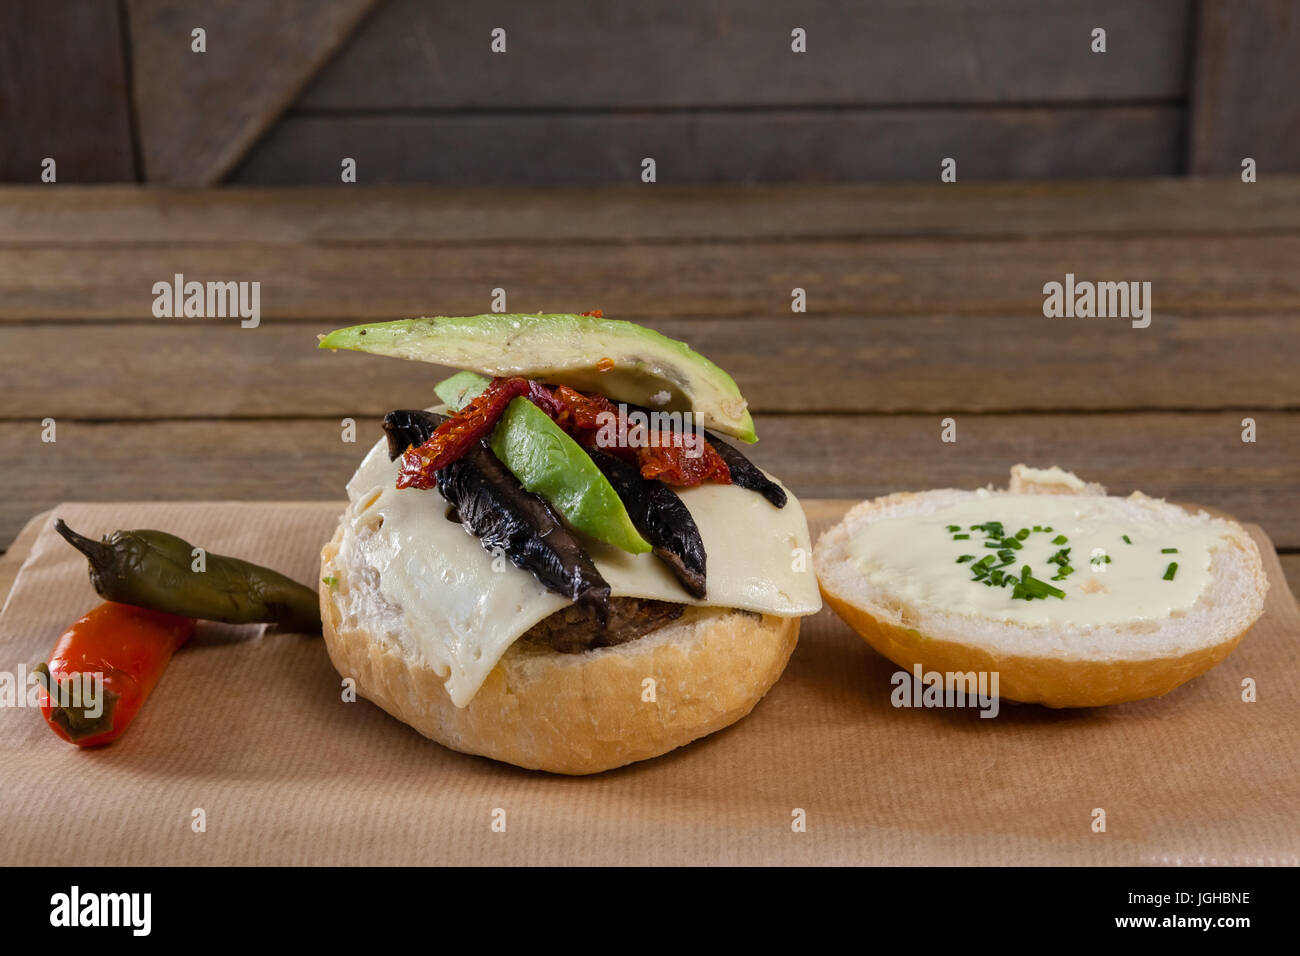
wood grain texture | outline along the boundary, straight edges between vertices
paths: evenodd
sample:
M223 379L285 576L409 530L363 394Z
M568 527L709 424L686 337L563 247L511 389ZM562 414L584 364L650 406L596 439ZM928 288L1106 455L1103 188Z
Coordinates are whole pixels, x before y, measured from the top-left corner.
M978 412L1158 409L1300 410L1300 321L1292 316L1196 317L1161 316L1145 331L1119 325L1044 319L1041 315L880 317L790 315L722 319L696 316L656 319L649 326L685 341L732 373L754 410L762 412ZM6 371L0 378L0 419L85 418L376 416L396 407L422 407L432 402L431 386L449 371L422 363L316 350L315 337L328 323L283 323L242 330L237 324L178 320L170 323L86 324L0 324L0 348Z
M802 497L866 498L901 490L1005 484L1010 465L1057 463L1122 495L1132 490L1219 507L1243 520L1259 522L1280 549L1300 548L1300 516L1293 504L1300 492L1300 414L1260 413L1258 444L1240 442L1239 416L1233 413L958 416L956 444L940 442L940 416L759 416L760 442L748 453ZM38 422L0 423L0 473L5 474L6 494L0 501L0 540L10 540L32 515L64 500L336 500L378 431L377 419L358 419L356 444L342 443L340 422L332 419L239 421L204 420L125 423L61 422L56 443L42 444ZM94 462L94 480L87 480L86 462Z
M0 8L0 181L40 183L44 158L55 159L58 184L136 180L129 111L125 54L117 4L100 0L67 0L57 4L42 0L7 0ZM58 187L44 183L45 191Z
M1126 238L1258 235L1277 232L1300 233L1300 177L1272 176L1249 186L1236 179L1165 179L1117 181L858 185L677 187L669 185L546 189L396 186L336 186L270 190L233 186L217 190L103 187L30 188L0 187L0 244L125 245L144 243L336 242L395 241L426 243L732 240L758 241L805 238L969 238L1122 236Z
M1052 0L984 0L976 10L961 0L880 0L850 5L836 0L711 0L686 4L669 0L593 4L584 0L474 4L443 0L388 0L308 89L298 105L310 109L464 109L831 104L982 103L1173 99L1184 96L1190 0ZM1090 52L1090 32L1096 25L1108 28L1109 50L1104 56ZM488 37L496 26L507 30L507 54L492 54ZM808 54L791 53L791 29L806 30Z
M688 184L867 181L938 181L943 158L957 159L959 180L1142 177L1174 174L1182 167L1182 109L1172 106L1111 106L1070 108L866 109L584 113L380 114L287 114L230 177L234 182L256 185L337 184L343 157L356 159L358 182L457 185L599 185L640 183L643 158L655 158L658 184Z
M203 185L218 182L299 93L318 68L335 52L376 0L279 0L275 3L252 4L231 0L127 0L131 39L135 105L146 180L182 185ZM192 51L191 30L206 30L206 53Z
M1188 166L1191 173L1220 173L1240 175L1244 157L1256 159L1259 177L1300 170L1300 6L1292 0L1201 0L1189 125Z
M677 315L743 316L788 314L793 287L807 290L810 315L964 314L1041 316L1044 284L1074 272L1079 279L1152 282L1155 320L1163 314L1284 314L1300 311L1300 235L1184 239L1146 238L939 241L935 240L870 241L810 240L754 244L685 241L672 244L382 244L161 244L126 247L0 247L0 321L59 318L150 320L154 284L180 273L192 281L260 281L262 321L302 317L334 322L422 315L434 307L443 314L472 314L488 310L493 288L505 288L510 311L582 311L600 308L609 316L635 320ZM1124 324L1123 318L1060 321Z

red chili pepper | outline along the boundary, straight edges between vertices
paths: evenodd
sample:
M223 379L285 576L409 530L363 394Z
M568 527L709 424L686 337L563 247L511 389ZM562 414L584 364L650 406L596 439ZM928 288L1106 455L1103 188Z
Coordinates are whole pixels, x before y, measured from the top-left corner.
M436 472L464 455L474 444L491 431L512 400L530 393L530 382L522 377L495 378L482 393L440 425L423 445L406 450L396 486L400 489L410 487L428 489L436 486Z
M46 721L58 736L83 748L110 743L122 735L152 690L174 652L192 635L196 620L119 603L104 603L73 624L58 640L48 664L37 667L47 677L39 693L40 708Z

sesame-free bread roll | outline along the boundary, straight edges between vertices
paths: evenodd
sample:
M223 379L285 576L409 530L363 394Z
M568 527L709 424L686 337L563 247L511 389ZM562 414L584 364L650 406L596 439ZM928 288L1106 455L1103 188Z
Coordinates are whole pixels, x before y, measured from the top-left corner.
M1213 667L1229 654L1261 614L1268 585L1257 546L1240 524L1134 493L1126 498L1105 496L1105 489L1057 468L1039 470L1016 465L1008 491L948 489L896 494L860 503L820 538L814 550L814 564L825 601L871 646L904 669L939 673L998 672L1000 697L1055 707L1081 707L1120 703L1164 694ZM1000 566L1000 544L1023 528L1027 533L1003 570L1001 587L973 579L977 560ZM1065 593L1027 599L1011 597L1027 564L1034 589L1040 585ZM991 535L980 524L1000 520L1005 535Z
M332 662L341 675L355 678L360 694L431 739L460 752L481 755L528 768L573 775L595 773L660 755L727 726L745 717L781 675L796 644L800 619L721 608L688 608L679 619L628 643L576 653L564 653L522 639L511 645L466 707L455 707L444 686L445 678L410 654L410 643L392 639L391 628L411 626L407 620L376 614L367 568L349 562L341 552L343 526L322 551L322 576L333 583L320 589L324 639ZM654 679L654 700L647 700L645 679Z

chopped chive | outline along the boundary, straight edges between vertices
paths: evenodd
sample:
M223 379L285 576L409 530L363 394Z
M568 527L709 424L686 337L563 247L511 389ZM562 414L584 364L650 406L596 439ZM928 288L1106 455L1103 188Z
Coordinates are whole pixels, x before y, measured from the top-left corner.
M1034 577L1027 573L1023 573L1021 579L1016 585L1012 597L1026 600L1039 599L1045 599L1048 595L1062 600L1065 596L1065 592L1049 584ZM1028 572L1028 566L1024 571Z
M971 535L964 533L953 535L953 540L968 540Z
M956 525L947 525L947 531L951 533L956 532L961 530L960 526Z
M955 563L965 563L974 560L974 556L969 554L963 554L957 558Z
M1029 529L1023 528L1016 533L1015 538L1022 541L1028 537L1030 533Z
M1068 564L1070 548L1064 548L1059 550L1047 559L1049 563L1055 563L1061 565Z
M1126 544L1132 544L1131 540L1128 535L1123 535L1122 538Z
M1031 582L1038 585L1048 595L1061 599L1065 598L1065 592L1061 590L1031 577Z
M1044 526L1041 530L1045 533L1051 533L1054 529L1050 526Z
M1178 548L1161 548L1161 553L1169 554L1170 553L1178 553Z
M1171 562L1168 566L1162 580L1170 581L1174 580L1178 565L1176 562Z
M1061 534L1054 538L1051 542L1052 544L1061 545L1068 543L1068 539L1065 535Z
M1043 529L1041 525L1034 525L1032 529L1035 532L1041 532Z

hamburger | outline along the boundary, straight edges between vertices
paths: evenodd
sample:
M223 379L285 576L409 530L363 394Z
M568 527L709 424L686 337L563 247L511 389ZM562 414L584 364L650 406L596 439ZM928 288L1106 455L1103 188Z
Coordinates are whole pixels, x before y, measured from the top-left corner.
M325 642L333 664L369 700L443 746L525 767L565 774L595 773L665 753L744 718L780 676L797 642L800 618L821 609L806 520L797 499L736 447L757 440L748 406L731 376L684 344L644 328L593 313L420 318L341 329L321 337L320 345L431 363L459 370L433 387L437 404L387 413L380 436L347 485L348 505L323 553L320 595Z

